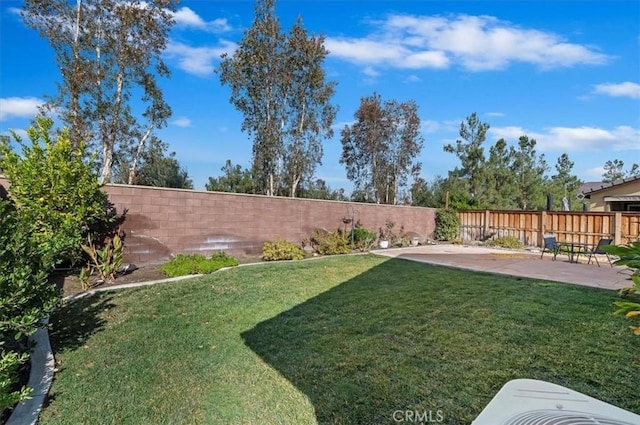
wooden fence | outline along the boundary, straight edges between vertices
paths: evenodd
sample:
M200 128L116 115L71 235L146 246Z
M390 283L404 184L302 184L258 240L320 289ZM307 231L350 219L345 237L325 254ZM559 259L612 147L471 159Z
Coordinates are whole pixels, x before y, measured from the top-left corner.
M615 244L623 244L640 239L640 213L614 212L559 212L537 211L461 211L457 213L460 219L460 235L463 241L484 241L498 237L511 236L518 238L527 246L534 246L543 247L543 235L552 234L556 236L558 241L582 243L594 245L602 238L612 238Z

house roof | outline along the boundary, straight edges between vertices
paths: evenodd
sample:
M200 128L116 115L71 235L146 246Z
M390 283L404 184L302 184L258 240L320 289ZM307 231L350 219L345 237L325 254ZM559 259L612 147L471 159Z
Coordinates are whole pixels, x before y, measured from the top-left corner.
M609 189L623 184L630 183L636 181L640 181L640 175L636 176L617 180L613 182L588 182L584 183L581 187L581 192L585 195L589 195L592 193L600 191Z

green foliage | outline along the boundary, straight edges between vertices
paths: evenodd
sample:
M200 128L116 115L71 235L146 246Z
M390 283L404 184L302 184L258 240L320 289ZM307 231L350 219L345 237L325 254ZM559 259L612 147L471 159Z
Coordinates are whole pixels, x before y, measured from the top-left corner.
M455 210L451 209L439 209L436 213L436 227L434 235L436 240L447 241L455 240L459 234L460 220Z
M490 127L488 123L484 123L479 120L475 111L461 124L459 133L460 137L456 142L455 146L448 144L443 147L444 151L450 153L454 153L460 160L462 167L459 171L461 177L467 178L469 182L469 190L472 198L478 198L482 189L482 183L480 175L484 166L485 158L483 144L485 141L487 132Z
M222 268L237 266L239 263L235 257L230 256L223 252L219 252L214 254L209 258L199 254L192 255L180 254L173 259L161 266L161 272L170 277L173 277L192 274L210 274Z
M20 366L28 360L28 354L24 353L20 354L14 351L10 351L0 350L0 415L6 409L11 407L20 402L30 397L33 389L24 387L16 391L11 390L17 379L17 372Z
M281 238L279 238L272 242L265 242L263 245L263 253L262 260L267 261L294 260L300 260L305 258L305 253L299 246L294 243Z
M614 314L624 314L627 319L634 318L637 320L640 316L640 241L636 241L626 245L619 246L611 245L602 247L608 254L620 257L613 263L617 265L624 265L630 268L634 272L630 278L633 284L629 287L621 290L619 295L631 299L628 301L623 301L615 302L617 309ZM640 335L640 326L635 326L631 325L630 327L636 335Z
M230 101L243 115L242 130L255 137L253 148L252 175L255 192L274 196L280 191L286 191L288 196L295 196L301 181L313 175L322 157L322 139L332 136L332 123L337 110L330 102L334 92L335 82L327 81L322 65L328 53L324 46L324 37L311 35L303 28L301 19L297 20L288 34L284 34L275 12L275 0L257 0L255 4L255 16L251 27L246 30L233 55L224 54L218 70L221 83L229 86L231 93Z
M318 230L314 232L310 239L311 245L315 252L321 255L333 255L346 254L351 252L349 234L341 230L334 232L327 232Z
M116 277L116 273L123 263L123 244L121 238L116 234L112 239L105 243L103 248L99 249L95 245L89 236L88 245L81 246L90 259L90 263L81 270L80 278L84 290L88 289L88 278L96 271L101 281L113 281Z
M62 130L56 141L51 138L53 120L39 116L27 131L31 144L24 143L17 134L13 133L14 140L22 149L22 155L15 152L7 140L0 141L0 166L11 184L11 196L20 212L21 220L31 228L29 232L33 245L37 247L43 256L47 256L58 264L65 261L73 262L79 258L82 243L90 235L94 235L103 232L116 222L115 211L109 208L107 196L101 189L91 161L85 163L86 153L84 144L72 145L66 130Z
M215 191L237 193L253 193L253 178L250 170L246 169L243 170L239 164L233 165L230 160L227 160L224 167L220 168L223 174L217 178L209 177L208 181L205 185L206 191Z
M368 230L360 225L356 224L356 226L353 230L351 235L353 240L353 248L361 252L366 252L373 248L377 240L377 234Z
M523 242L519 239L513 236L503 236L489 241L485 244L488 246L499 247L511 249L520 249L524 247Z
M43 256L41 248L34 244L33 228L21 218L22 212L16 209L12 200L0 200L0 271L0 343L0 411L25 398L31 390L23 388L16 391L10 390L16 378L15 374L19 366L28 358L27 354L19 352L19 347L16 341L24 336L33 334L37 329L40 321L47 316L60 301L60 290L47 281L47 275L53 266L50 256Z
M155 138L150 142L150 146L142 155L142 163L136 173L135 177L131 183L139 185L158 187L176 188L185 189L193 189L193 183L188 174L187 170L179 164L175 152L167 153L168 145Z
M400 103L395 100L383 101L378 93L374 93L370 96L361 98L360 106L354 115L354 123L343 128L341 132L341 143L343 148L340 163L345 165L348 179L354 181L354 193L353 199L386 204L396 204L403 198L402 193L410 177L416 177L421 168L421 163L417 159L423 146L424 141L420 133L420 119L418 113L418 106L414 100Z

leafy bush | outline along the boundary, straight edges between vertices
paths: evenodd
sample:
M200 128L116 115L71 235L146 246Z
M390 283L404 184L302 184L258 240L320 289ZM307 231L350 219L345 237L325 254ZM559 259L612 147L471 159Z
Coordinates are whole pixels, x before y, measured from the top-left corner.
M436 226L434 236L436 240L447 241L455 240L459 234L460 220L455 210L451 209L438 209L436 213L436 218L435 222Z
M40 248L34 244L33 227L26 224L12 201L0 199L0 271L0 334L0 412L27 397L32 389L22 388L16 391L11 390L17 379L16 373L21 364L28 360L28 355L19 342L23 336L30 335L36 331L41 320L46 317L60 301L61 291L54 285L48 283L47 277L53 266L50 257L43 257Z
M606 253L619 257L613 264L627 266L633 272L630 278L632 281L632 286L625 288L620 291L620 295L628 299L628 301L619 301L614 303L618 309L613 314L625 315L627 319L635 318L637 321L640 317L640 241L636 241L627 245L619 246L609 245L602 248ZM630 328L634 331L635 335L640 335L640 326L635 326L631 325Z
M524 244L517 238L513 236L503 236L489 241L485 244L488 246L500 247L504 248L513 249L520 249L524 247Z
M353 241L352 247L357 250L363 252L369 251L375 245L377 238L376 233L370 231L365 228L360 226L357 223L356 226L352 231L352 233L349 239Z
M351 252L350 243L347 233L340 230L335 232L315 231L309 240L314 251L321 255L333 255L346 254Z
M272 242L265 242L263 245L263 253L262 260L267 261L294 260L300 260L305 258L305 253L299 246L294 243L281 238L279 238Z
M235 257L230 256L223 252L219 252L214 254L209 258L199 254L192 255L180 254L175 258L164 264L160 268L161 272L170 277L173 277L192 274L207 274L212 273L222 268L237 266L239 263Z
M20 212L20 216L31 229L29 233L34 245L40 250L43 256L48 256L56 263L77 261L82 251L81 246L90 234L94 240L102 240L104 235L110 231L117 221L115 211L111 208L106 195L101 189L92 161L86 161L87 153L84 145L72 146L66 130L62 130L56 140L52 140L51 136L53 121L48 118L38 117L27 132L31 144L24 143L16 133L12 133L16 143L21 147L21 154L14 151L7 137L0 140L0 167L11 184L10 195Z

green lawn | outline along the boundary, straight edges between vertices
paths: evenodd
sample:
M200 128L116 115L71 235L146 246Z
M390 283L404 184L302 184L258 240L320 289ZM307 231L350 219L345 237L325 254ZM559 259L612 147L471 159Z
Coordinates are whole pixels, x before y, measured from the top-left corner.
M51 335L59 368L40 424L391 424L395 410L441 410L445 424L469 424L505 382L515 378L541 379L560 384L640 414L640 338L633 336L623 318L611 316L615 293L570 285L476 273L366 255L243 267L188 281L97 295L62 308L52 319L54 329Z

